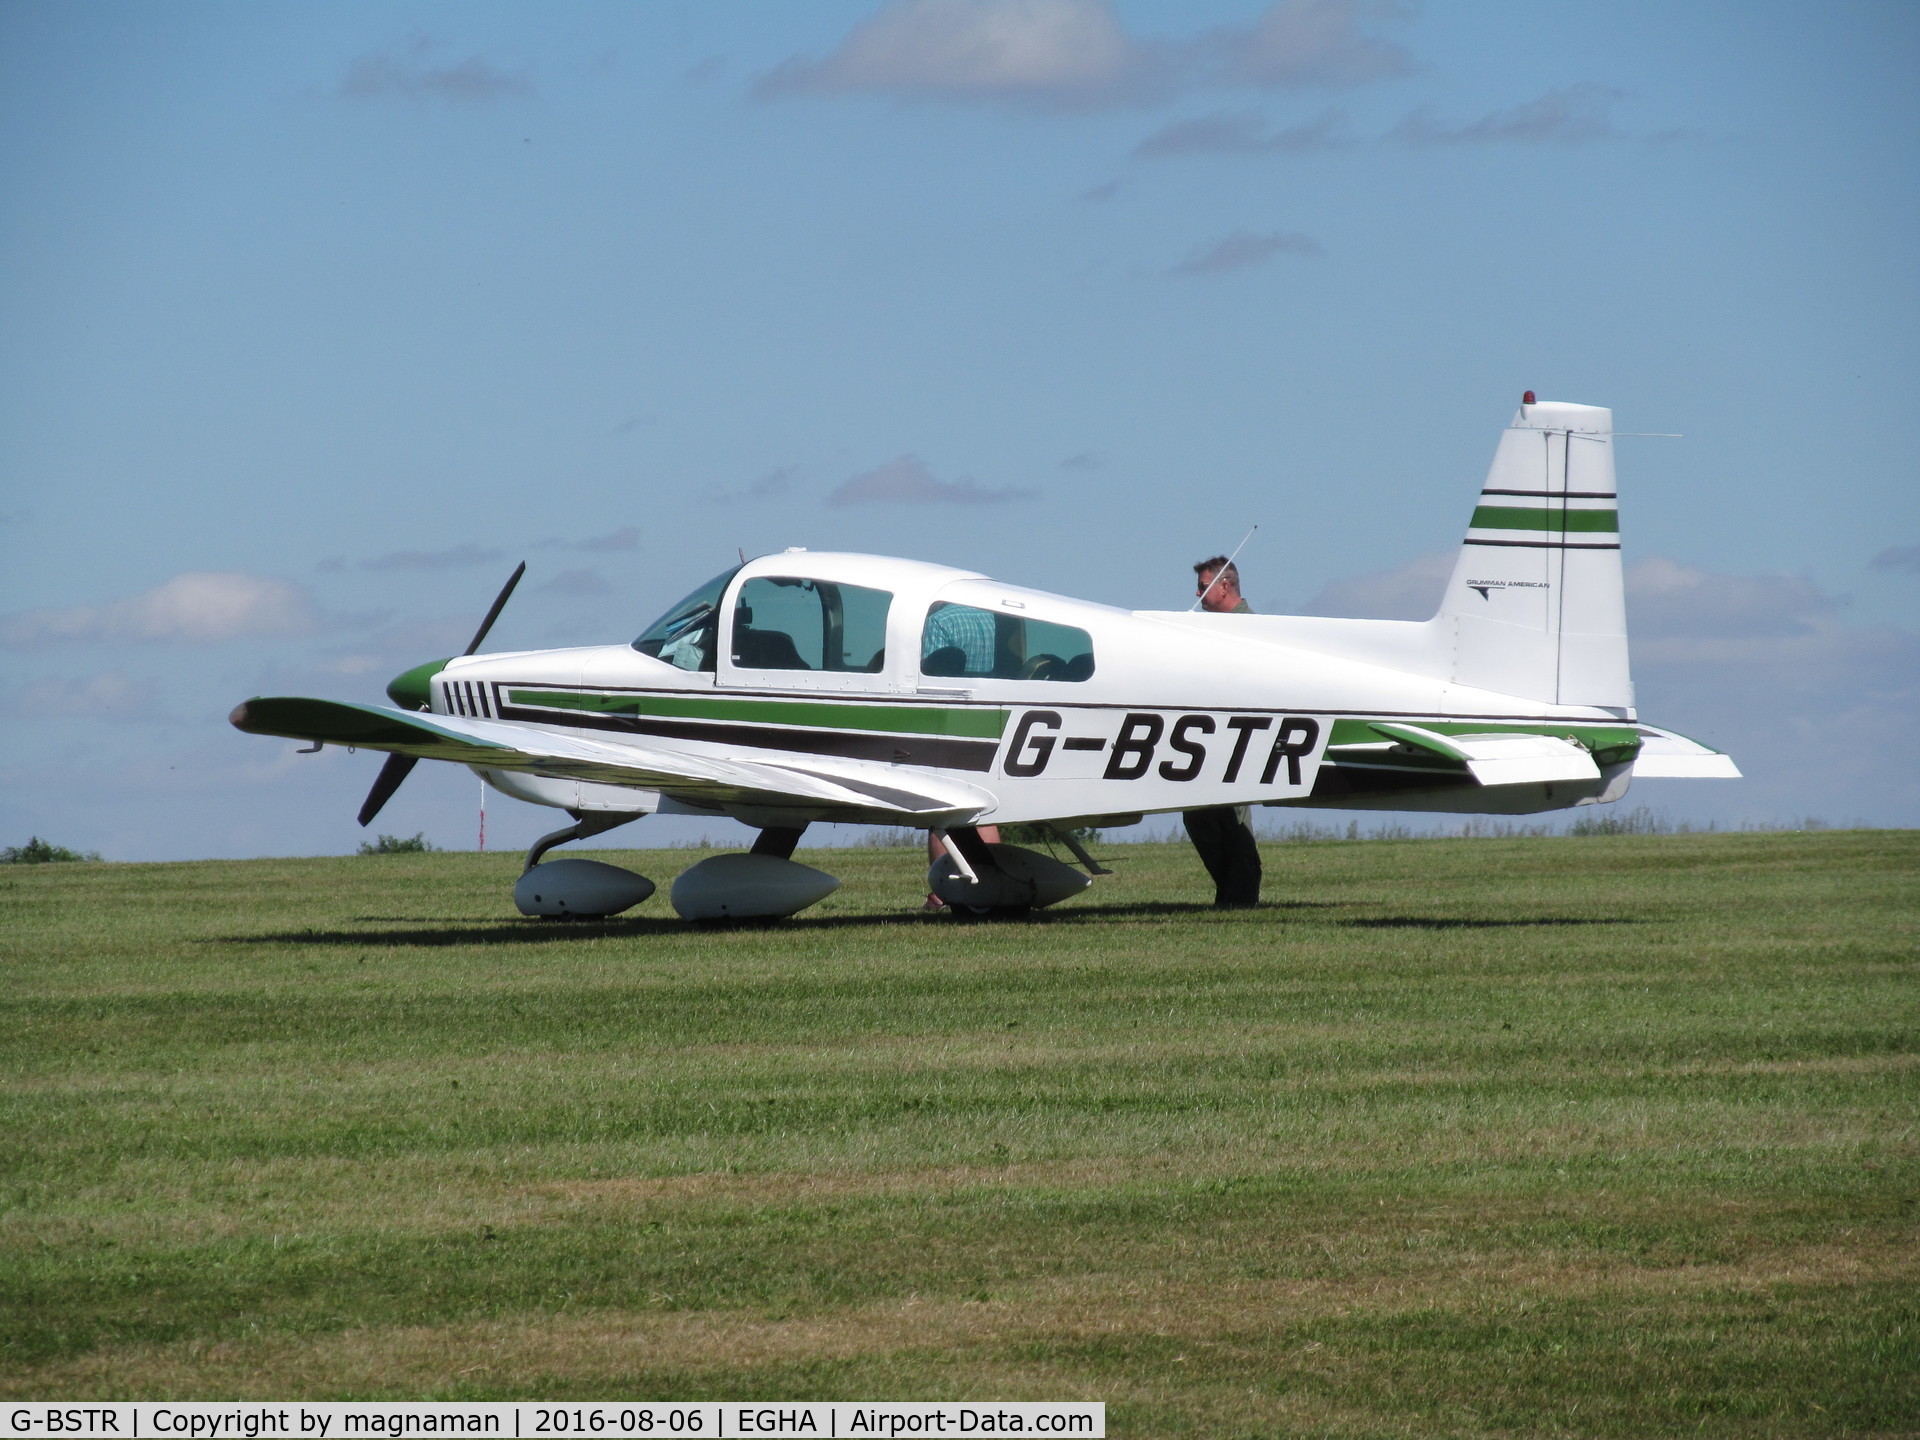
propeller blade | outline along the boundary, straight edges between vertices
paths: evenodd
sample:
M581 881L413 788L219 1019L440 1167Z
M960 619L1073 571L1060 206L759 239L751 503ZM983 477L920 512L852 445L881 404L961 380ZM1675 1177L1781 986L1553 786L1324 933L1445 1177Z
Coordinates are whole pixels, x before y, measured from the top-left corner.
M526 563L522 560L496 598L469 645L461 654L469 656L477 651L500 614L526 569Z
M381 769L359 813L358 824L365 828L381 810L418 762L418 757L399 754L390 754Z
M417 764L418 757L390 753L377 776L358 815L358 823L364 828L375 818ZM496 598L463 654L469 656L477 652L526 570L526 564L523 560L516 568Z

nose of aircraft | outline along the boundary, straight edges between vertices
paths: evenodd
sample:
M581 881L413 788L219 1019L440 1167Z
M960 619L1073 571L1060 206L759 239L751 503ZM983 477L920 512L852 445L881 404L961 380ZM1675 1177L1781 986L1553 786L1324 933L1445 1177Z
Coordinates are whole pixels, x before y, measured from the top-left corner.
M439 659L416 666L391 679L386 688L386 692L395 705L407 710L426 711L431 707L431 680L449 663L449 659Z

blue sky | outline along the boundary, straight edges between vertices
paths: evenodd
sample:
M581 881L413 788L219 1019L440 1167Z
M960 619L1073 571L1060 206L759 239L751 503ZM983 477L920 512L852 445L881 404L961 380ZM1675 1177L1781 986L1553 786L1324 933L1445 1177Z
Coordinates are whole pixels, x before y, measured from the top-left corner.
M0 18L0 656L0 841L36 834L124 859L347 851L376 761L237 735L225 711L257 692L376 699L390 674L460 647L517 559L531 568L490 649L622 640L735 555L794 545L916 555L1125 606L1183 604L1190 562L1261 526L1242 566L1258 609L1408 617L1429 614L1497 437L1521 392L1613 407L1626 437L1617 446L1642 713L1734 751L1746 782L1644 782L1631 797L1689 819L1920 823L1911 738L1920 715L1920 477L1904 422L1915 390L1920 11L1907 4L1102 3L1098 0L909 0L798 4L9 4ZM378 827L471 846L477 781L447 766L422 766ZM492 843L526 844L549 813L495 799Z

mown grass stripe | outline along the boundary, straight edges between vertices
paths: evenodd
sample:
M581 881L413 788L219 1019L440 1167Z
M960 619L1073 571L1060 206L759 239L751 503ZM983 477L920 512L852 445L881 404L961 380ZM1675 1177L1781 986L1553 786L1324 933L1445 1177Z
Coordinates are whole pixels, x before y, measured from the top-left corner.
M1915 908L1920 839L1911 832L1833 832L1266 845L1269 903L1223 913L1189 845L1096 846L1116 873L1028 924L923 921L924 846L801 852L845 883L816 910L776 926L706 927L674 921L663 897L610 924L539 924L511 914L517 855L450 853L152 865L52 864L0 871L0 1396L759 1398L1108 1394L1124 1435L1463 1434L1737 1437L1911 1432L1920 1401ZM597 852L664 882L703 851Z

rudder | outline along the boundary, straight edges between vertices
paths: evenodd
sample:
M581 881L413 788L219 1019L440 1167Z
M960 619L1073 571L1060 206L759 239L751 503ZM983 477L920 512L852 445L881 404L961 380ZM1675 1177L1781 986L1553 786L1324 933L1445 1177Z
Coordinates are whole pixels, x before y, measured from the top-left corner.
M1628 716L1634 707L1628 660L1610 409L1556 402L1533 402L1531 391L1500 441L1436 622L1453 636L1451 676L1454 683L1556 704L1600 707Z

